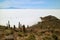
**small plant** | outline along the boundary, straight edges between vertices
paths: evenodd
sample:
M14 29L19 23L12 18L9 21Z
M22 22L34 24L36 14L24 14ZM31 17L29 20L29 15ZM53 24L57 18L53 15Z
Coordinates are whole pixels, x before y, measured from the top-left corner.
M53 40L58 40L58 37L57 36L53 34L52 37L55 39Z
M22 36L23 33L22 32L18 32L18 36L22 37L23 35Z
M52 40L52 38L50 37L44 37L43 40Z
M26 39L29 40L36 40L35 36L32 34Z
M7 35L13 34L13 31L9 29L6 29L5 32L6 36Z

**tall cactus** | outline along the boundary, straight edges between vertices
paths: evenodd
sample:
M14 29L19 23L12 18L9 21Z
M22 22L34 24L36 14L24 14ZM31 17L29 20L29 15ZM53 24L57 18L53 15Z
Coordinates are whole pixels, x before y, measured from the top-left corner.
M21 25L19 21L18 28L21 28Z
M14 29L15 31L16 27L14 24Z
M21 26L23 27L23 32L25 33L26 32L25 25Z
M7 23L8 28L10 28L10 21L8 21L8 25Z

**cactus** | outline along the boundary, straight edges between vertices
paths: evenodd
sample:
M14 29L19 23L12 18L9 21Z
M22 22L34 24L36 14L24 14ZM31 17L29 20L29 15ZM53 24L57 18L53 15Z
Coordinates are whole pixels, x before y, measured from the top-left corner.
M21 25L19 21L18 28L21 28Z
M14 24L14 29L15 31L16 27Z
M10 21L8 21L8 25L7 23L8 28L10 28Z
M21 26L23 27L23 32L25 33L26 32L25 25Z

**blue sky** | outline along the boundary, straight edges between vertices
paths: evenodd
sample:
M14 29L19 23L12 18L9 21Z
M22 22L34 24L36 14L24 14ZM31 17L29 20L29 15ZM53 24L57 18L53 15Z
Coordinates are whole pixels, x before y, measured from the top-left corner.
M26 9L24 8L31 9L60 9L60 0L0 0L0 9Z

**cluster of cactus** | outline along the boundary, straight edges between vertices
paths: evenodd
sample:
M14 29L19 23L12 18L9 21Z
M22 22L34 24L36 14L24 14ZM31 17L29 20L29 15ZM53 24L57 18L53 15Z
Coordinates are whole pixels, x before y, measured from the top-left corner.
M25 25L22 26L22 30L24 33L26 32ZM10 27L10 21L9 20L6 28L8 29L8 28L12 28L12 27ZM21 28L21 25L19 21L18 27L20 29ZM16 29L16 26L15 25L13 26L14 27L14 31ZM7 27L9 27L7 28Z

